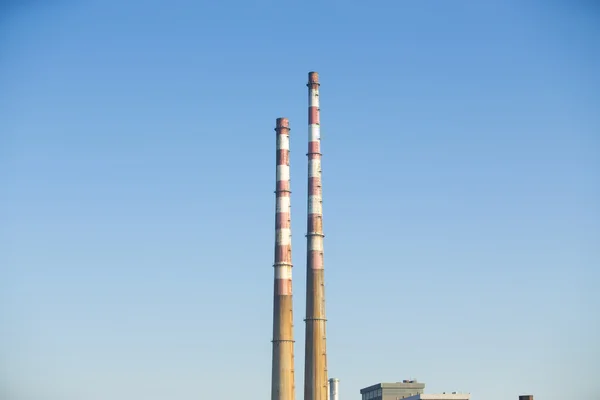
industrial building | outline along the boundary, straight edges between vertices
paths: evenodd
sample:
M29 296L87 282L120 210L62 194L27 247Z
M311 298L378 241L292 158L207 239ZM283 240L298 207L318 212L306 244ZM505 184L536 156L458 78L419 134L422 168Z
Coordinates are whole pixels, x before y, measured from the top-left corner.
M451 392L453 393L431 394L420 394L409 397L403 400L470 400L470 393L461 393Z
M425 383L420 383L415 380L405 380L401 382L389 383L380 383L361 389L360 392L362 396L362 400L395 400L407 398L411 396L422 394L425 386Z
M389 383L380 383L361 389L362 400L470 400L470 393L456 393L458 392L435 394L423 394L425 384L412 380L405 380L401 382ZM532 399L519 399L522 400L534 400Z

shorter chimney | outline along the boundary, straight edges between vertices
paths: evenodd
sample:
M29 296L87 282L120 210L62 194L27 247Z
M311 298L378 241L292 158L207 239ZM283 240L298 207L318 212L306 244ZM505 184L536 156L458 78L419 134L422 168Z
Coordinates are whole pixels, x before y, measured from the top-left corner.
M329 396L329 400L339 400L339 379L335 378L331 378L330 380L329 378L329 392L330 390Z

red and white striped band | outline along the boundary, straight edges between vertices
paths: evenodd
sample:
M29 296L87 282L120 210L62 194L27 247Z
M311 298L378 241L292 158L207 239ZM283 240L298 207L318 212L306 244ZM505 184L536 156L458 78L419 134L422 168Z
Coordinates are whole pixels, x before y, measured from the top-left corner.
M289 162L289 131L290 131L288 118L278 118L276 124L277 151L276 164L276 229L274 266L275 272L275 295L282 295L287 296L292 295L292 260L291 237L290 169Z
M322 217L322 195L321 172L320 131L320 124L319 81L317 72L309 72L308 92L309 98L308 121L309 125L308 132L309 139L308 144L308 207L307 236L307 265L309 269L323 269L323 244Z

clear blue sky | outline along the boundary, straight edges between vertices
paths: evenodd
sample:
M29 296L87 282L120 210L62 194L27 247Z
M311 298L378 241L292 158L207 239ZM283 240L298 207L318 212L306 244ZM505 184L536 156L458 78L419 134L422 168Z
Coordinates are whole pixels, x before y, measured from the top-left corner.
M469 391L475 400L511 400L529 392L541 400L597 397L600 368L600 210L600 9L588 1L380 1L376 2L178 1L2 1L0 8L0 319L0 383L8 400L180 400L230 398L264 400L270 396L274 219L275 119L285 115L291 122L297 398L302 399L304 317L307 112L307 72L321 73L325 248L330 376L340 377L343 400L359 399L359 388L378 382L415 378L426 383L426 392Z

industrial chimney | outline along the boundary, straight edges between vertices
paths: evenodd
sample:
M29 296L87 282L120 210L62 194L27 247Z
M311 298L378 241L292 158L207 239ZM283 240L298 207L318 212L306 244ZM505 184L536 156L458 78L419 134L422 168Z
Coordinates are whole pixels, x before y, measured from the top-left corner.
M327 386L328 382L326 344L326 327L323 250L322 206L321 160L320 141L319 75L315 72L308 72L308 99L309 103L308 116L309 127L308 132L308 205L307 238L307 265L306 298L305 364L304 387L304 400L327 400L328 391Z
M329 387L330 391L329 400L339 400L339 379L335 378L331 378L330 380L329 378Z
M289 154L289 122L287 118L277 118L276 123L276 197L275 226L274 287L272 372L272 381L271 400L295 400L294 369L293 309L292 304L292 261L291 238L290 179Z

